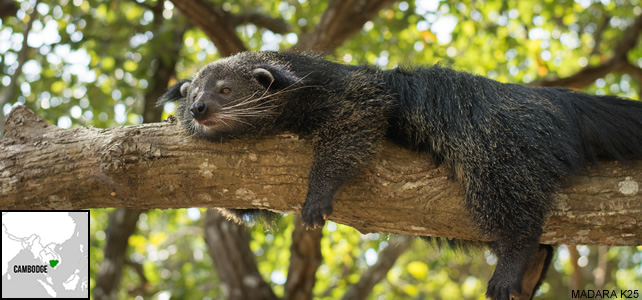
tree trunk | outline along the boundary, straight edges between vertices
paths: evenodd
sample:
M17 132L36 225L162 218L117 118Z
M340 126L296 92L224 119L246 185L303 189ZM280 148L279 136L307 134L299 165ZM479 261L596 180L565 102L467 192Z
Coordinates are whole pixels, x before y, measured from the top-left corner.
M278 299L274 294L270 286L263 279L258 270L254 255L249 246L250 236L244 226L226 221L226 219L216 211L212 210L208 210L205 217L205 239L210 255L216 266L216 271L219 277L226 300L261 299Z
M96 285L93 290L94 299L103 300L117 299L118 287L122 278L123 265L125 264L125 252L128 246L129 237L132 235L136 228L136 224L140 215L144 211L137 209L118 209L111 213L109 217L109 226L106 233L107 239L104 251L104 258L97 276Z
M163 208L201 207L259 208L288 213L299 214L306 190L306 178L311 162L311 148L308 142L286 135L256 140L236 140L224 143L211 143L191 137L176 123L154 123L109 129L77 128L62 130L43 121L25 107L19 105L8 115L4 139L0 143L0 209L77 209L98 207ZM412 235L428 235L471 240L492 240L480 234L463 208L462 189L444 166L437 167L427 155L413 152L392 144L385 144L375 162L337 194L331 220L354 227L362 232L388 232ZM583 174L569 178L565 188L557 195L553 211L544 229L543 243L618 245L642 245L642 198L638 186L642 179L642 165L637 161L626 167L616 162L605 162Z
M323 259L320 246L323 231L321 229L311 230L306 230L302 223L301 217L295 218L295 228L292 235L292 243L290 249L290 264L288 270L288 277L284 287L285 291L284 299L293 300L302 300L313 299L313 291L316 281L315 274Z

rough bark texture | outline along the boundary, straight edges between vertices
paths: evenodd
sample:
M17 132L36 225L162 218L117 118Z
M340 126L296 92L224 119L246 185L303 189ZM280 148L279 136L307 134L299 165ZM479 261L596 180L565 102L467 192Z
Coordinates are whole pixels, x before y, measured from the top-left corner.
M298 215L305 195L307 174L311 161L310 144L289 135L259 140L238 140L219 144L202 141L188 136L177 123L157 123L108 129L80 128L62 130L41 120L25 107L19 106L8 116L5 137L0 143L0 209L76 209L96 207L163 208L198 207L262 208ZM385 144L374 164L337 194L331 220L351 226L363 232L389 232L413 235L430 235L472 240L490 240L478 233L463 208L462 192L459 184L453 181L447 168L435 166L427 155L414 153L392 144ZM581 175L569 178L567 186L558 196L541 241L547 243L622 245L642 245L642 196L638 188L642 179L642 167L638 161L627 166L614 162L605 162Z
M277 299L271 288L263 279L258 270L254 255L249 246L250 237L245 227L241 225L226 221L224 217L214 210L208 210L206 214L205 235L205 239L210 255L217 267L216 271L221 282L225 298L229 300L262 299Z

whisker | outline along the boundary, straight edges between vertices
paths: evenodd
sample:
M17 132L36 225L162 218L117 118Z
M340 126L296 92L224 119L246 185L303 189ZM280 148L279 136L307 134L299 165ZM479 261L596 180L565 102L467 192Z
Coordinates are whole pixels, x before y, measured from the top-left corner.
M274 81L273 79L268 86L267 88L266 86L266 88L261 96L261 97L265 96L265 95L269 90L269 89L272 85Z
M251 126L255 126L254 125L248 122L238 118L236 116L226 115L219 115L219 118L221 121L226 119L230 121L234 121L246 124Z
M289 86L285 88L284 89L268 95L259 97L257 98L246 100L242 102L236 103L235 105L223 107L222 109L225 109L232 108L244 105L248 105L267 98L273 96L295 91L301 89L306 88L321 87L323 86L317 85L311 85L292 88L288 88L294 85L296 83L294 83Z
M243 102L252 98L260 91L256 91L250 95L249 96L234 100L229 103L230 104L237 104L241 102Z
M233 108L246 105L251 104L269 97L270 96L260 96L262 97L251 99L247 99L234 105L230 106L226 106L221 109L226 109ZM271 99L272 101L276 101L275 99Z
M283 105L284 104L269 104L265 103L263 104L251 107L238 108L223 110L221 110L222 113L231 114L247 113L256 112L268 111L273 110Z
M220 109L222 110L226 110L245 109L251 109L255 107L264 107L267 105L271 105L278 100L274 99L269 99L266 101L255 106L242 107L242 106L246 106L253 103L257 102L259 100L263 100L259 98L256 99L258 100L253 100L242 103L241 104L228 107L224 107Z
M272 94L266 95L273 82L271 82L260 97L253 99L251 99L258 91L255 92L251 95L247 97L241 98L241 100L235 100L229 104L234 104L223 108L231 108L244 105L250 104L261 100L274 95L278 95L287 92L295 91L302 88L323 87L318 85L313 85L303 86L291 89L291 87L295 85L303 80L311 74L306 74L291 84L287 86L283 89Z
M282 104L263 103L262 104L255 106L239 108L235 108L221 109L222 112L227 113L231 113L253 111L268 110L276 108L280 106L282 106Z
M231 129L232 129L231 125L224 121L226 120L223 118L219 118L219 120L222 124Z

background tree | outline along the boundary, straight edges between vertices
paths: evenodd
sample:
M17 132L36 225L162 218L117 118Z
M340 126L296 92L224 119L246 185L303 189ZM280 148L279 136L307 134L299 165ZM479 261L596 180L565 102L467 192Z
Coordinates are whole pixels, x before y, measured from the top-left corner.
M57 2L29 1L1 1L2 28L0 32L0 78L4 87L0 93L0 106L6 115L14 104L25 104L42 117L64 129L75 125L103 127L158 121L161 111L152 109L154 101L177 78L188 77L208 62L243 50L307 50L327 53L330 59L352 64L368 63L383 67L407 64L445 64L502 81L580 88L589 93L612 94L639 99L642 75L642 47L639 42L642 25L642 7L638 1L560 1L545 3L490 1L452 4L438 1L207 1L203 0L167 1L96 1L64 0ZM255 284L272 290L252 297L321 298L363 298L368 294L390 298L480 298L492 270L493 258L486 253L463 256L380 234L362 235L350 228L330 222L323 231L303 232L289 216L277 222L274 233L257 226L246 235L239 232L244 229L220 222L216 214L199 209L163 211L128 211L120 208L107 217L108 210L92 210L92 287L95 297L155 296L159 298L248 297L240 278L255 278ZM642 248L614 247L561 246L547 282L541 289L543 298L567 297L570 289L633 289L642 285ZM109 259L132 267L112 269L106 276L100 262ZM123 286L104 280L122 272ZM228 264L241 258L247 260L242 269ZM224 238L228 249L217 249L218 241ZM173 110L172 105L165 107L165 116ZM192 238L204 234L205 240ZM399 256L409 246L412 250Z

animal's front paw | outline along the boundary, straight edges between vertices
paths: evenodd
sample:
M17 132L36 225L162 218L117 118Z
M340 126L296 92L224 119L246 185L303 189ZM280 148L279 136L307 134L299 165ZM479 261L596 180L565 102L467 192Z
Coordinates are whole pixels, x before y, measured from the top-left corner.
M332 212L332 208L331 205L321 205L317 202L306 201L303 205L302 212L302 216L303 224L308 230L312 230L323 227L325 222Z
M486 294L486 299L499 300L525 300L530 299L530 295L524 295L521 291L520 287L519 282L515 282L515 280L511 280L511 278L507 278L495 272L489 282L488 287Z

